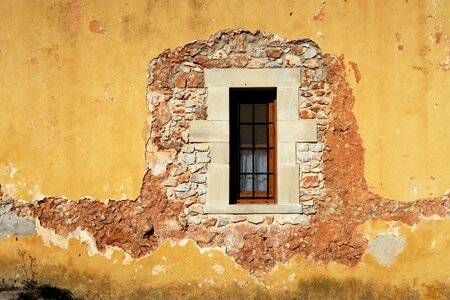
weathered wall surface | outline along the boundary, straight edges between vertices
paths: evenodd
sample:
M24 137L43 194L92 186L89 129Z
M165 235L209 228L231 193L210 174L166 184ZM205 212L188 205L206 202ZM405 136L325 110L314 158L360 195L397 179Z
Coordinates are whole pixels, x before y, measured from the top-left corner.
M391 3L341 1L310 3L281 2L275 11L269 2L255 8L251 3L187 2L110 3L73 1L52 3L2 2L0 26L7 33L0 38L1 91L2 114L0 128L3 201L11 199L41 199L48 195L75 199L92 196L77 202L52 197L40 203L3 205L0 214L1 273L4 278L24 277L23 269L30 266L30 257L36 258L34 269L39 280L61 284L83 295L89 291L113 297L161 293L157 287L190 285L193 293L214 287L238 285L242 293L259 293L261 286L273 295L286 289L297 293L305 280L331 276L341 291L352 277L371 283L372 295L418 293L431 299L445 296L450 264L447 250L449 246L448 193L450 179L446 149L450 148L446 127L448 123L448 24L445 18L450 10L444 1ZM145 71L147 62L168 47L173 48L228 27L262 28L290 39L311 38L318 42L324 53L332 53L339 57L326 56L324 63L332 71L325 81L332 87L335 133L328 133L327 140L331 148L328 157L333 163L324 165L325 185L331 192L319 200L307 226L279 226L271 220L218 229L218 220L205 219L194 225L182 220L188 203L167 199L167 187L160 189L161 174L144 173L144 151L148 132L145 102ZM231 235L243 238L230 248L224 248L224 238ZM137 197L138 201L110 201L104 204L93 199L133 199ZM275 239L285 245L275 250L268 247ZM351 171L351 177L335 168ZM194 77L193 87L201 87ZM251 249L265 249L255 254ZM136 289L129 290L132 281Z

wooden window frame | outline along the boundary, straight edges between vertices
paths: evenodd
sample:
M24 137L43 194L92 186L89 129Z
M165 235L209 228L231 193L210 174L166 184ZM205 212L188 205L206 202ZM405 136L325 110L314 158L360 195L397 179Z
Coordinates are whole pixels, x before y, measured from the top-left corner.
M277 118L276 109L277 105L276 98L277 88L230 88L229 96L230 106L230 180L230 204L277 204ZM267 150L267 159L266 172L255 173L255 161L252 162L252 172L244 174L253 176L262 175L267 175L267 192L257 192L253 181L252 191L248 191L244 192L240 191L240 176L243 174L240 169L240 151L245 149L251 150L254 154L256 150ZM252 125L252 143L243 147L240 141L240 131L239 129L241 125ZM239 109L241 104L252 104L252 122L242 122ZM266 125L266 143L258 146L255 140L255 127L259 125ZM255 104L266 104L266 117L265 121L257 121L255 115Z

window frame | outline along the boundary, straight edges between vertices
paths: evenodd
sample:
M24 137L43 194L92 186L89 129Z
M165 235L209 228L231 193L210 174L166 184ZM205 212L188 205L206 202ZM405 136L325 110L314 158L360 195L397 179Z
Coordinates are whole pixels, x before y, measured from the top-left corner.
M300 202L300 174L296 156L296 143L303 142L317 142L317 120L299 120L299 93L302 68L271 68L255 69L213 68L204 70L207 93L207 120L195 120L190 123L189 143L208 143L212 162L208 163L206 200L203 211L207 214L295 214L302 213L302 206ZM230 170L229 153L229 91L229 87L277 87L277 126L278 130L277 139L277 204L229 204L229 174Z
M230 204L277 204L276 179L276 119L276 88L266 87L268 88L230 88L229 94L230 120ZM252 150L252 168L251 172L245 172L245 175L249 175L253 176L252 191L241 191L240 178L243 174L241 167L241 150ZM265 150L267 155L266 159L265 172L255 172L255 155L256 150ZM240 126L251 126L252 130L252 141L250 146L242 146ZM264 147L256 145L256 137L255 126L266 125L266 139ZM266 182L267 192L255 191L254 177L260 175L267 176ZM265 121L256 120L255 110L255 106L260 104L266 104ZM241 111L241 105L252 105L252 115L251 120L242 120Z

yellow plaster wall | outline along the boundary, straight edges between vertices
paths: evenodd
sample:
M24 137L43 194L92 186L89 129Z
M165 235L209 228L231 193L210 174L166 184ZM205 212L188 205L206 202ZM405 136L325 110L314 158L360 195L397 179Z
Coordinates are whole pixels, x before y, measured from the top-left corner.
M291 1L210 1L90 1L86 0L58 1L0 1L0 183L12 196L23 199L38 199L46 195L76 199L87 195L101 199L137 198L144 170L144 149L143 130L146 119L145 92L147 62L165 49L180 46L195 39L205 39L219 30L231 28L265 29L290 39L311 38L318 42L325 53L344 54L348 69L348 77L356 97L355 111L366 151L366 177L373 190L388 198L411 200L444 194L450 187L449 157L450 141L448 128L450 118L448 65L449 61L449 25L450 5L446 0L376 1ZM362 76L358 84L349 61L355 62Z
M389 267L381 266L369 252L364 255L360 264L353 268L336 263L320 264L296 256L286 264L279 264L268 274L261 278L251 277L249 273L234 263L232 258L217 250L201 250L191 241L172 242L166 241L152 254L141 259L132 259L119 249L108 249L106 255L89 253L96 252L96 248L72 238L65 242L50 242L52 237L50 232L41 232L35 237L0 239L0 273L3 278L16 278L19 282L31 277L31 265L37 281L56 285L70 290L79 295L106 296L110 299L126 298L143 299L158 289L166 289L169 285L173 295L187 294L197 290L199 294L209 290L216 290L223 297L237 293L252 293L252 289L259 288L270 293L274 293L287 291L294 294L299 292L298 285L303 281L321 278L333 278L339 282L355 279L374 285L374 289L384 289L383 285L398 287L406 286L420 292L427 299L446 299L434 296L442 293L443 284L448 284L450 273L450 258L448 254L450 229L450 221L430 219L412 227L392 222L370 221L360 226L358 230L372 240L379 234L394 232L404 237L405 243L402 251L395 258L393 265Z

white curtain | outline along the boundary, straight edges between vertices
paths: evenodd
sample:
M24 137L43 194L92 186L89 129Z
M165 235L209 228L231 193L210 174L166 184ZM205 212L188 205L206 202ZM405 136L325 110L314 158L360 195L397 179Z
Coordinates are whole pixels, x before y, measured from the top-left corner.
M240 167L241 173L253 173L252 166L254 160L255 166L254 173L263 173L267 172L267 154L266 150L255 150L254 159L251 150L242 150L240 157ZM267 175L246 175L241 175L240 182L240 188L241 192L251 192L253 189L253 176L254 176L255 183L254 184L255 192L267 192Z

